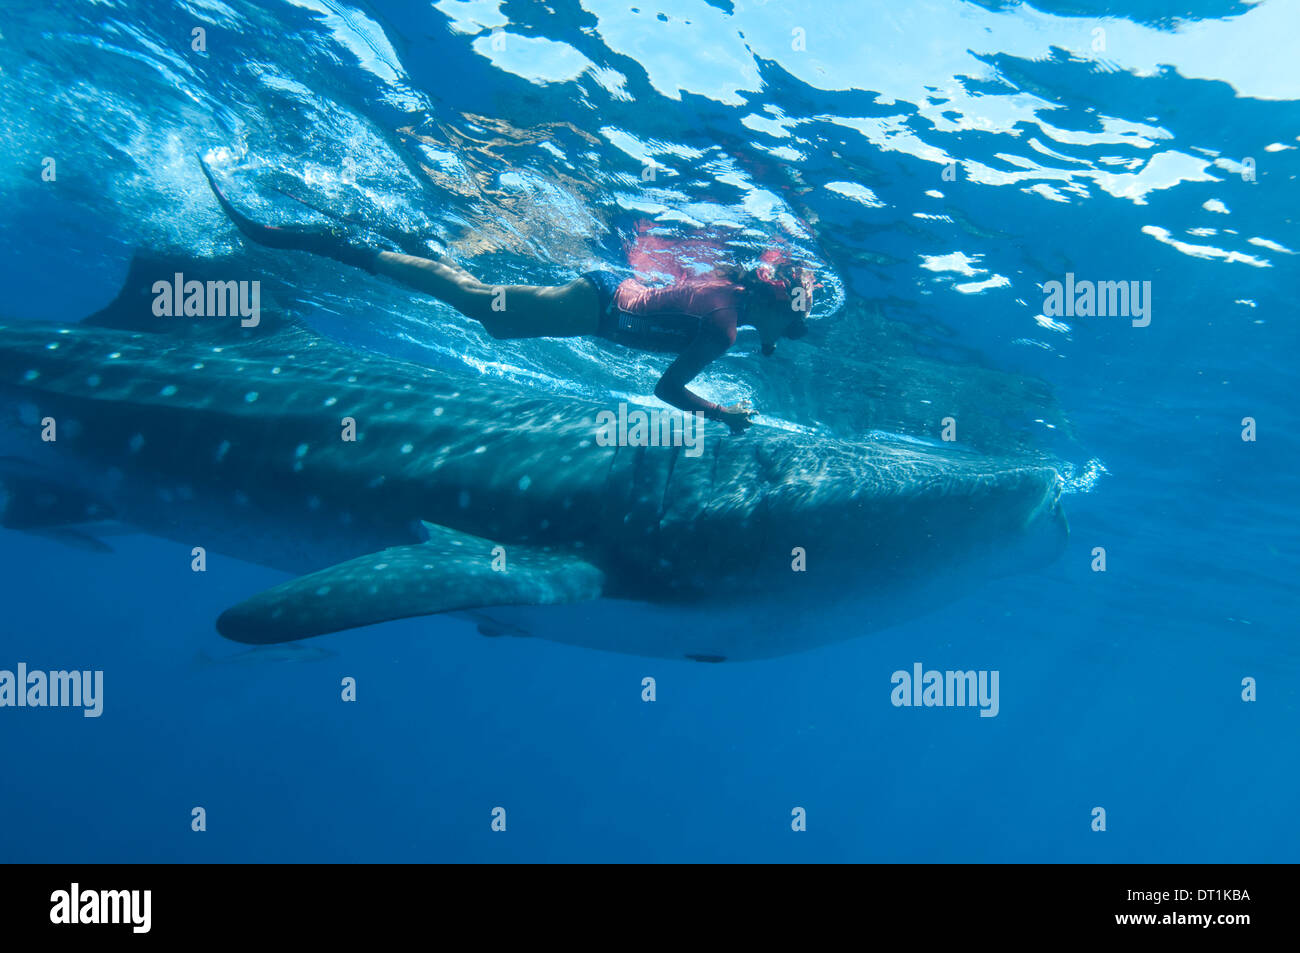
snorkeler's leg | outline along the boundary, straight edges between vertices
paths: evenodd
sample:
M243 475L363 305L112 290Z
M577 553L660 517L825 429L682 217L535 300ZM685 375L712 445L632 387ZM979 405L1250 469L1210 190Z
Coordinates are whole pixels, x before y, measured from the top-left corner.
M488 285L464 270L444 260L434 260L385 251L379 253L375 262L375 271L432 296L481 323L493 338L560 337L592 335L598 329L598 302L596 290L589 280L581 278L562 286Z
M486 285L464 269L445 259L432 259L393 252L359 241L347 230L336 225L314 226L267 226L240 212L227 198L202 158L199 164L219 204L238 229L253 242L270 247L305 251L329 257L375 274L381 274L435 297L480 322L494 338L594 335L598 327L598 301L594 285L582 278L560 287Z

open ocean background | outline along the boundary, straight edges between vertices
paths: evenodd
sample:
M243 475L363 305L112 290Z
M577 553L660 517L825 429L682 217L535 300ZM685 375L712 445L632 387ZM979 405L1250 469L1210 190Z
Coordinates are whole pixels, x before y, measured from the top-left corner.
M244 247L205 187L193 154L208 154L242 204L286 221L304 216L275 186L387 229L422 235L492 282L558 282L600 265L625 266L628 243L646 231L684 248L784 246L817 262L826 286L809 338L762 362L752 331L698 383L712 400L754 399L765 425L859 436L876 429L934 437L934 430L876 416L914 366L1033 383L1033 397L989 389L987 445L1051 455L1066 475L1072 537L1063 559L901 626L773 661L712 665L608 655L536 639L481 638L464 619L430 617L326 636L302 650L245 655L212 627L222 609L287 577L210 553L207 574L191 573L188 547L140 535L110 536L111 556L1 530L0 667L104 669L105 714L88 720L75 710L0 709L0 861L875 861L1292 862L1300 858L1300 649L1297 645L1296 310L1300 152L1300 6L1290 0L808 2L703 0L99 2L0 3L0 316L75 321L113 298L135 248L170 248L207 256L243 249L281 277L280 304L347 344L560 393L630 398L651 392L664 360L570 340L497 342L441 304L321 259ZM893 708L889 675L918 661L930 669L999 669L1001 710ZM1152 320L1044 317L1042 283L1065 276L1153 282ZM358 679L358 702L339 701L342 677ZM508 832L489 830L493 807L508 809ZM207 832L189 830L193 806L207 809ZM640 701L644 676L658 679L658 701ZM1093 547L1106 547L1107 572L1090 571ZM790 831L793 807L807 809L807 832ZM1094 806L1107 809L1107 831L1089 829ZM1258 680L1258 701L1241 701L1244 677ZM1241 440L1243 417L1257 420L1258 441ZM41 181L44 157L57 160L57 181Z

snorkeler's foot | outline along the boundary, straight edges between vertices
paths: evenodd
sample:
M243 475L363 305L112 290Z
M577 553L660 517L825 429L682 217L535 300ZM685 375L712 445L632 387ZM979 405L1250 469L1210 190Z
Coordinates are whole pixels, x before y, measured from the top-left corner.
M303 226L269 226L255 221L235 208L217 184L206 163L200 158L200 166L219 204L241 233L253 242L267 247L305 251L325 256L372 273L376 273L376 259L381 249L364 245L358 242L347 229L339 225Z

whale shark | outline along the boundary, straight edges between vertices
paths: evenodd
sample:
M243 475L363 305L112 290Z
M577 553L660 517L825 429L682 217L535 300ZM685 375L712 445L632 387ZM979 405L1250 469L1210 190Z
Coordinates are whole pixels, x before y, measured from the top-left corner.
M291 578L228 608L215 622L225 639L256 645L289 642L405 618L451 612L472 619L484 635L528 636L639 656L714 662L777 658L908 620L1006 574L1038 569L1061 553L1068 533L1057 469L1042 460L958 452L928 442L815 436L760 426L733 437L719 425L693 456L674 446L605 446L595 438L604 404L480 376L425 367L337 344L275 308L255 322L232 316L158 316L153 289L185 280L229 279L243 272L237 261L139 252L116 299L98 313L68 325L26 320L0 324L0 496L0 524L13 530L87 537L97 518L292 574Z

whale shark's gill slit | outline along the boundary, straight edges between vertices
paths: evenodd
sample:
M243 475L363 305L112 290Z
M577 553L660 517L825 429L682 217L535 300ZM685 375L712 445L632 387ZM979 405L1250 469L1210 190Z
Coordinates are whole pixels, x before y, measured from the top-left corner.
M672 486L672 480L678 458L681 448L677 446L672 446L669 461L659 508L656 520L656 524L661 527L668 508L669 493Z

